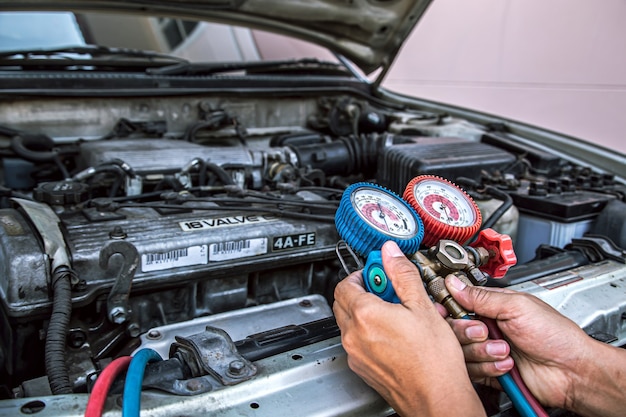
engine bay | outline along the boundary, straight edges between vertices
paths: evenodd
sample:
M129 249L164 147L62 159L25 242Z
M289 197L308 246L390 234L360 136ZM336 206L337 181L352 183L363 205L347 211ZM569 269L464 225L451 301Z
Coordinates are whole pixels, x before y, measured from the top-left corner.
M473 197L482 212L483 226L511 236L518 262L504 278L486 284L534 293L578 323L591 337L620 346L626 344L626 240L625 223L626 186L618 176L567 159L546 148L519 145L504 125L481 125L444 114L398 108L355 95L331 95L251 98L230 95L130 98L20 98L0 102L0 149L2 157L2 185L0 197L0 298L1 304L0 397L24 412L26 401L58 394L88 394L98 373L114 359L146 347L186 364L188 373L154 366L144 385L161 393L147 400L154 407L174 407L185 396L201 411L227 410L205 404L200 395L211 393L218 401L254 410L265 407L297 381L293 401L305 397L320 380L331 381L319 395L340 391L355 401L351 410L367 409L382 416L390 412L388 406L347 369L332 316L333 288L345 275L338 254L339 237L333 219L343 192L350 184L369 180L399 194L416 175L429 174L452 180ZM219 351L224 357L207 372L202 356L216 340L227 344ZM47 407L51 414L76 400L69 397ZM62 324L52 318L54 311L62 311ZM62 351L50 358L50 343ZM316 412L313 405L297 413ZM502 403L493 415L508 409ZM328 414L345 412L334 408Z

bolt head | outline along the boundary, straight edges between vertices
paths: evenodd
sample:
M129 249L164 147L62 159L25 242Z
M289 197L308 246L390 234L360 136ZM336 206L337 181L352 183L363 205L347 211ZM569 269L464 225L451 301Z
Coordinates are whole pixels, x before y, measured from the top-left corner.
M229 372L233 375L239 375L244 371L245 367L246 366L244 362L240 360L235 360L229 363Z
M128 333L130 337L138 337L140 333L140 328L138 324L136 323L132 323L128 325L127 330Z
M203 388L203 386L201 382L195 379L194 379L187 381L186 386L187 389L192 392L198 391Z
M158 339L161 337L161 333L157 330L150 330L147 335L148 338L153 339Z
M112 322L116 324L120 324L124 323L127 319L127 315L125 309L122 307L114 307L109 313L109 318Z

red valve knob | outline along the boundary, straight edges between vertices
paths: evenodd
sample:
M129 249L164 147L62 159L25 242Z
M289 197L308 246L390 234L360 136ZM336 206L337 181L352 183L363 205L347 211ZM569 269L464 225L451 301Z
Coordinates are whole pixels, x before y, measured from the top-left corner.
M498 233L490 228L482 230L479 234L478 237L470 246L475 247L482 247L488 251L489 255L489 259L486 264L479 267L480 270L488 274L492 277L497 279L504 277L510 267L517 263L517 259L515 254L510 236Z

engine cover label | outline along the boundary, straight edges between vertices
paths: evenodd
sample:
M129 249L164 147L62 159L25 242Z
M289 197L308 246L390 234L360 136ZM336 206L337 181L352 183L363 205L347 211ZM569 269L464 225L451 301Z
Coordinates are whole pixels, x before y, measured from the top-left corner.
M291 249L309 246L314 246L316 241L315 232L310 232L308 233L304 233L291 235L279 236L273 238L272 251Z
M201 245L159 253L152 253L142 254L141 259L141 268L143 272L148 272L195 265L208 264L208 245Z
M240 215L224 217L201 219L196 219L189 221L179 222L181 229L186 232L204 230L212 230L217 228L235 226L241 226L268 222L278 220L278 217L266 214L264 215Z
M255 238L251 239L245 239L234 241L230 241L212 244L209 247L209 262L229 260L253 256L265 254L268 252L267 242L268 238Z

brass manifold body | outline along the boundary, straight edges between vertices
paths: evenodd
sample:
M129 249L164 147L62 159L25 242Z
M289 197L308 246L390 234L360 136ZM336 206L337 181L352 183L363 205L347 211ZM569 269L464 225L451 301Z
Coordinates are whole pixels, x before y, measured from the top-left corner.
M434 300L442 304L454 318L461 318L469 315L454 299L445 286L444 278L449 274L453 274L468 285L485 285L488 276L478 268L490 260L490 254L488 250L482 247L463 246L453 240L441 240L425 252L419 251L408 257L418 268L428 292Z

